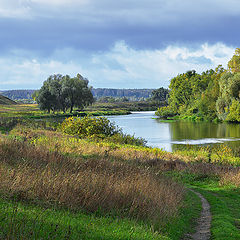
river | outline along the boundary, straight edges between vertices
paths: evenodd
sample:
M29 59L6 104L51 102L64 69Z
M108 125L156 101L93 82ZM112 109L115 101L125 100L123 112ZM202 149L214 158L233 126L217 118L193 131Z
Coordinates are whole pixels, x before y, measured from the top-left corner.
M148 146L161 148L167 151L172 151L180 147L190 144L190 145L225 144L229 145L234 148L235 147L240 147L240 124L219 123L201 122L180 121L170 122L161 122L154 114L154 112L134 112L130 115L110 116L107 118L112 121L122 129L124 133L134 135L137 137L141 137L147 140L147 144Z

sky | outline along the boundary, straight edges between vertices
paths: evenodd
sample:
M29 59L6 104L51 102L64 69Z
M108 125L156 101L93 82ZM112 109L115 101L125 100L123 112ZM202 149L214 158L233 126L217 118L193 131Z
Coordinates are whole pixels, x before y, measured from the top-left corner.
M167 87L174 76L193 69L200 73L208 69L215 69L220 63L225 67L239 45L240 33L239 29L240 15L240 0L122 0L118 1L108 0L0 0L0 90L23 89L39 89L48 76L54 74L67 74L73 77L78 73L89 79L89 84L95 88L152 88Z

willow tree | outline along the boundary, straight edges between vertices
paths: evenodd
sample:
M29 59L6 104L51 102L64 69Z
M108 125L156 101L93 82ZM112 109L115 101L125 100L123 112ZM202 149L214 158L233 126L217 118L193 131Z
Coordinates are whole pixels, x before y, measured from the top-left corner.
M68 75L64 76L59 74L55 75L50 75L41 88L36 94L36 99L39 105L40 109L49 111L50 113L51 109L54 112L60 110L64 112L68 109L70 109L70 113L72 113L74 107L81 109L93 102L93 97L90 86L88 88L88 81L85 77L84 79L79 73L76 77L72 78Z

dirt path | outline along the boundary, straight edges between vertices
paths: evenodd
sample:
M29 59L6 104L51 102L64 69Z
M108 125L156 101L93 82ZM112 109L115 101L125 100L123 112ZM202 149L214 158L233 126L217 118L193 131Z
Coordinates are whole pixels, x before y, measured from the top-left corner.
M188 189L197 195L201 200L202 204L202 210L200 218L199 217L197 227L195 233L187 236L186 237L185 239L200 240L209 240L211 235L210 229L211 225L211 220L212 218L210 210L210 206L207 200L199 193L191 189Z

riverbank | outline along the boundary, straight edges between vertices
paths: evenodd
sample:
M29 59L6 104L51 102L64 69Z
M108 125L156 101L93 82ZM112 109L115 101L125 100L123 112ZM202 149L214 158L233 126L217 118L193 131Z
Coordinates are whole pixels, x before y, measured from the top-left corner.
M182 216L177 214L183 207L182 203L186 197L192 199L192 196L185 196L183 186L165 177L156 175L136 161L136 157L160 154L161 150L147 153L148 147L143 153L140 147L84 140L63 135L58 132L28 129L23 127L19 127L11 132L7 137L1 139L0 148L0 183L0 190L5 199L1 199L3 217L4 221L0 223L4 232L5 236L17 236L22 232L31 238L29 226L34 236L41 236L46 229L45 236L56 233L57 239L61 239L62 234L67 235L70 227L69 239L79 239L80 235L84 239L97 239L102 234L102 239L106 239L110 236L115 239L170 239L164 229L169 228L170 235L183 234L185 227L180 231L171 225L172 221L183 224L183 221L178 221ZM86 228L86 223L81 225L81 231L72 223L77 221L80 223L86 221L90 223L90 228ZM34 212L36 217L34 225L32 229L28 223L32 217ZM48 211L51 217L43 221L44 211ZM7 223L12 221L10 230ZM99 226L99 218L104 220ZM120 228L116 227L116 221ZM17 227L20 222L21 228ZM66 219L70 222L68 226ZM56 220L57 224L52 224Z
M128 145L121 145L108 142L83 139L65 135L59 132L40 129L33 129L26 127L20 126L10 132L8 136L1 137L0 145L1 157L0 163L1 175L0 188L2 197L0 201L2 226L4 236L18 236L23 233L29 239L34 239L34 236L53 236L57 239L62 239L63 235L71 239L100 239L133 239L181 239L187 234L194 233L201 210L201 201L194 193L187 191L191 188L200 193L210 202L213 219L211 225L211 235L217 239L223 239L230 234L234 237L228 239L238 239L239 234L238 229L239 183L240 169L227 164L209 163L195 158L190 155L184 155L166 152L160 149ZM219 231L219 220L224 228L224 234ZM30 226L34 215L35 221ZM221 201L221 207L217 206Z
M110 109L104 109L100 107L90 108L83 111L78 111L76 110L71 113L55 112L57 113L48 113L39 109L37 104L19 104L15 105L0 105L0 117L2 118L6 117L11 118L16 118L33 119L54 118L64 118L72 116L82 116L91 115L95 116L112 115L123 115L130 114L130 110L124 109L118 109L114 108Z
M8 117L31 118L37 118L35 119L44 118L62 118L72 116L80 116L91 115L95 116L116 115L124 115L129 114L133 111L153 111L157 110L158 104L153 102L141 101L137 102L124 102L102 103L96 102L82 110L74 109L73 113L65 113L61 112L51 113L50 114L45 111L40 110L37 104L22 104L4 105L0 105L0 117Z
M109 138L91 138L81 139L75 135L69 136L47 125L42 126L38 121L32 121L33 125L28 123L12 127L12 130L0 136L0 220L1 238L16 238L23 236L28 239L52 238L57 239L162 239L174 240L181 239L187 236L194 236L201 212L201 199L188 189L193 189L201 194L211 205L212 222L210 231L214 239L225 239L230 233L231 239L239 239L239 217L238 213L240 177L239 158L235 159L226 149L219 147L217 152L204 146L198 150L188 147L181 151L169 152L156 148L115 143ZM131 116L136 120L137 115L147 130L146 119L139 112L128 116L121 116L121 121ZM131 124L126 124L131 128Z

